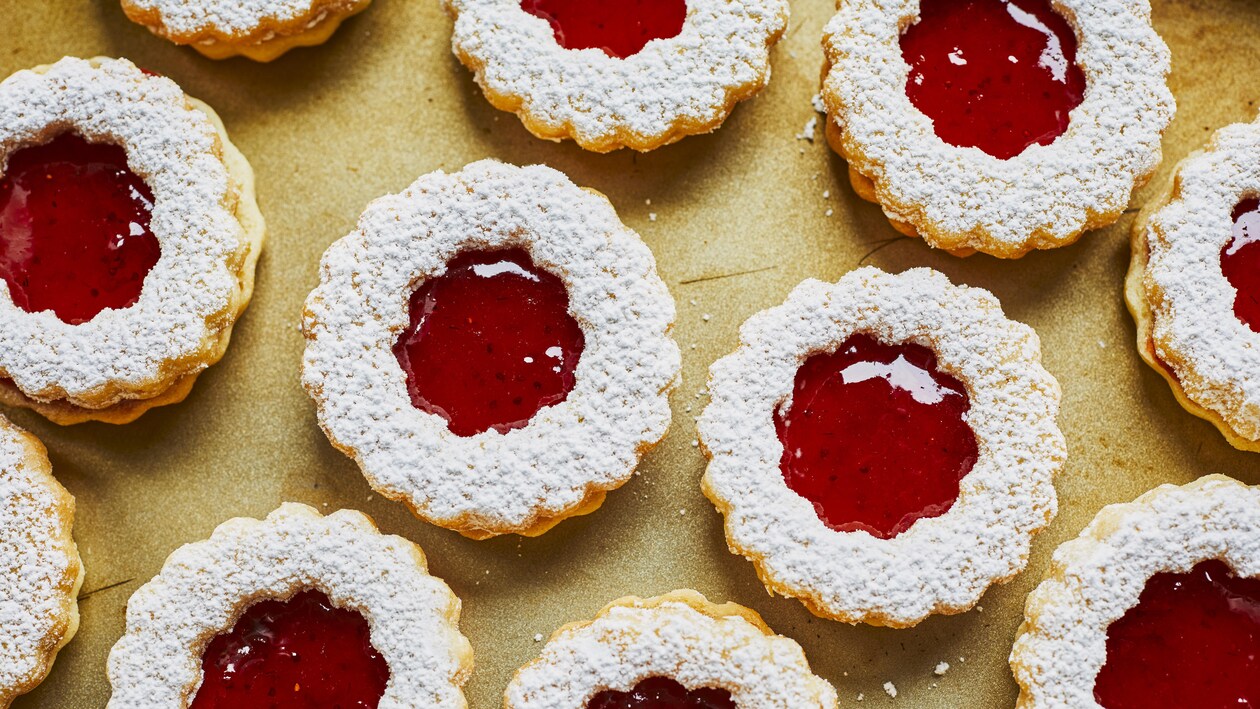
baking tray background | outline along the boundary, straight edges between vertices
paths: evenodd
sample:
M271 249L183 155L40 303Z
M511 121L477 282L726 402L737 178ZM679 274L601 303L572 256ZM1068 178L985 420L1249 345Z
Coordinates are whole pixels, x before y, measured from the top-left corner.
M425 548L435 574L445 579L465 602L462 628L475 646L477 667L466 691L472 708L495 708L512 673L541 649L535 640L625 594L653 595L684 586L751 606L777 631L802 643L815 670L838 687L843 707L864 695L863 707L1011 707L1017 691L1006 660L1026 595L1039 580L1056 545L1076 535L1104 504L1128 500L1162 482L1184 483L1213 471L1260 484L1260 456L1232 450L1212 426L1180 410L1165 383L1138 359L1121 295L1132 215L1070 247L1005 262L982 256L958 259L896 235L877 207L859 200L847 184L845 164L822 143L796 139L810 117L822 59L819 38L833 7L828 0L795 0L790 30L773 54L773 81L761 96L740 106L719 131L647 154L597 154L532 138L513 116L493 110L449 50L450 22L435 0L379 0L320 48L296 50L269 66L242 60L215 62L151 36L125 19L116 0L0 0L0 76L70 54L123 56L172 78L221 113L232 138L253 164L269 231L254 298L223 361L203 375L186 403L157 410L125 428L91 424L63 429L22 411L11 417L47 443L57 476L78 500L75 533L87 569L80 630L42 686L14 704L19 709L104 706L110 693L104 669L109 649L123 631L125 602L177 546L207 537L216 525L233 516L261 517L285 500L366 511L388 532L404 535ZM402 507L373 494L353 463L327 444L299 382L301 309L325 247L349 231L366 203L438 168L452 171L486 156L520 164L545 163L608 195L624 220L647 240L679 306L675 334L682 348L684 382L674 396L674 427L633 478L595 514L566 522L540 539L502 538L478 543L416 520ZM735 347L738 325L752 313L779 303L805 277L834 280L862 263L894 271L925 265L997 294L1009 316L1032 325L1041 336L1044 362L1063 387L1061 426L1069 442L1070 458L1057 484L1061 513L1036 540L1028 570L1006 586L991 589L974 611L901 630L854 627L814 618L795 600L768 597L748 562L727 552L717 513L698 490L705 461L693 442L709 364ZM1224 124L1255 119L1260 88L1260 4L1252 0L1154 0L1154 22L1172 49L1178 114L1165 138L1165 162L1152 184L1135 195L1132 206L1144 204L1180 159ZM887 680L898 687L895 701L880 689ZM940 660L952 666L943 678L932 674Z

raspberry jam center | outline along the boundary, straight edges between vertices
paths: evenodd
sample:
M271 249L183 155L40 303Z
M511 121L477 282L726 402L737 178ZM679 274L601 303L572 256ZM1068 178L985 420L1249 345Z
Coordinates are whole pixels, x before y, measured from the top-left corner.
M1236 291L1233 308L1236 317L1253 331L1260 332L1260 199L1251 198L1241 201L1233 211L1233 227L1231 241L1221 250L1221 271Z
M970 471L978 456L977 442L965 419L971 403L962 382L938 371L935 353L917 344L885 344L859 333L846 340L835 352L812 355L797 371L790 409L775 412L776 429L784 450L780 466L788 487L812 503L819 517L828 527L843 532L863 530L885 540L906 531L917 519L938 516L948 511L959 495L960 480Z
M1107 659L1095 682L1095 700L1106 709L1185 709L1232 709L1260 706L1260 579L1236 577L1225 563L1213 559L1196 565L1189 573L1160 573L1148 580L1137 605L1109 627L1107 635Z
M384 693L390 675L388 665L371 644L368 622L357 611L335 608L325 594L307 590L286 601L268 600L251 605L231 630L215 637L209 644L202 659L203 681L189 709L375 709Z
M521 0L521 7L525 12L546 20L551 24L557 43L568 49L600 49L610 56L618 58L627 58L640 52L648 42L654 39L669 39L681 33L687 13L686 0Z
M907 28L901 38L902 56L911 69L905 90L912 104L932 120L937 137L958 147L976 147L997 158L1010 159L1034 144L1048 145L1067 130L1071 111L1083 101L1086 83L1083 72L1076 64L1077 39L1069 23L1053 10L1048 0L922 0L919 22Z
M24 148L12 153L0 181L0 275L8 285L11 300L25 312L51 311L69 325L87 322L107 308L122 309L138 301L145 277L159 259L159 243L149 228L154 196L143 180L128 169L125 149L115 145L92 143L68 132L43 145Z
M627 692L607 690L599 693L588 702L587 709L737 709L728 690L714 688L705 688L689 690L675 680L664 677L655 677L640 681L634 688Z
M445 274L428 280L410 297L410 324L393 349L406 376L412 403L420 410L444 417L455 435L470 436L493 429L501 433L526 426L540 409L563 402L576 383L574 371L584 347L584 335L569 311L569 298L563 282L556 276L535 267L526 250L463 253L449 263Z

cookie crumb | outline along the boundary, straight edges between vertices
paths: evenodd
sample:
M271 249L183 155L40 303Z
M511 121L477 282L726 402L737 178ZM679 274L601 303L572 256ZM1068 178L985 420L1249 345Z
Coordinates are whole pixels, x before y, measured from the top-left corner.
M796 135L796 139L806 141L813 143L815 139L818 120L816 116L810 118L808 122L804 126L801 132Z
M937 676L943 676L949 671L950 667L949 663L942 661L937 664L934 670L934 674Z
M897 690L895 686L891 681L886 681L883 686L884 691L892 698L896 698L897 694Z

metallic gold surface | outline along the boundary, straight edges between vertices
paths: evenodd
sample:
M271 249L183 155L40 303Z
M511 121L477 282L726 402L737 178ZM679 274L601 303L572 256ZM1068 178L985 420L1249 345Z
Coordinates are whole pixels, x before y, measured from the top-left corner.
M181 544L203 538L229 516L263 516L284 500L365 510L387 531L413 538L464 601L464 628L477 652L477 669L466 690L473 708L496 708L509 677L540 650L534 639L571 620L589 618L608 601L627 594L652 596L683 586L751 606L777 631L801 641L815 669L838 686L844 707L864 694L863 707L1008 707L1017 691L1005 662L1027 592L1037 583L1056 544L1075 535L1104 503L1129 500L1160 482L1183 483L1213 471L1260 484L1260 456L1233 450L1210 425L1179 409L1165 383L1139 360L1121 296L1132 216L1067 248L1005 263L983 256L958 259L897 236L877 208L852 194L842 161L827 150L820 131L812 144L795 138L810 117L822 57L818 39L832 8L827 0L795 1L790 32L775 51L772 85L759 98L740 106L720 131L647 154L594 154L534 139L513 116L493 110L448 50L450 24L435 0L379 0L320 48L295 50L269 66L238 59L218 63L160 40L126 20L115 0L0 1L0 75L70 55L120 55L171 77L216 109L257 172L259 200L270 230L253 301L224 360L201 377L189 399L124 427L90 424L63 429L22 411L12 417L46 442L59 480L79 499L75 533L87 568L81 627L44 684L14 707L103 708L109 692L104 669L109 648L123 631L126 598ZM653 249L680 308L676 335L684 353L684 382L674 398L675 427L634 478L593 515L565 522L541 538L472 541L414 520L403 507L374 496L352 462L327 445L299 382L301 308L323 249L350 229L366 202L435 169L453 170L488 155L520 164L545 162L606 195ZM998 295L1010 316L1033 325L1042 337L1045 364L1063 385L1062 425L1071 455L1059 484L1060 516L1037 540L1028 573L984 596L981 609L900 631L847 626L813 618L796 601L768 598L748 562L727 553L718 515L698 491L704 460L692 443L709 363L734 348L738 324L757 310L776 304L804 277L835 279L863 262L894 271L925 264ZM1178 115L1165 139L1166 159L1154 183L1135 196L1134 207L1157 192L1173 164L1225 123L1254 119L1260 94L1260 7L1254 0L1155 0L1154 22L1173 49ZM899 690L894 703L881 688L888 680ZM932 674L941 660L952 666L942 678Z

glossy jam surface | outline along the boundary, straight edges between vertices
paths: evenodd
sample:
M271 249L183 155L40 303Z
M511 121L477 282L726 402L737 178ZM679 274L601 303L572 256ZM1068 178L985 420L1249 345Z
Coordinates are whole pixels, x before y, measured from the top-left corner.
M384 693L390 675L388 665L371 644L368 623L357 611L335 608L323 592L305 591L286 601L262 601L251 606L229 632L214 637L203 655L203 681L190 709L375 709Z
M624 58L638 54L650 40L672 38L681 33L687 12L686 0L522 0L521 6L524 11L548 21L554 30L556 41L567 49L600 49L611 57Z
M1107 661L1095 681L1095 700L1106 709L1232 709L1260 707L1260 579L1236 577L1225 563L1213 560L1198 564L1188 573L1160 573L1149 579L1137 605L1107 629Z
M72 324L86 323L106 308L124 309L138 301L145 277L159 259L159 245L149 226L154 197L144 181L128 169L125 149L111 144L92 144L69 132L46 144L14 151L0 180L0 276L5 280L14 303L26 312L52 311L60 320Z
M1233 224L1232 237L1221 253L1221 270L1236 291L1233 309L1237 318L1255 332L1260 332L1260 199L1251 198L1240 202L1233 211Z
M1053 10L1048 0L922 0L920 20L906 29L901 38L902 55L911 69L905 90L913 105L932 120L938 138L958 147L976 147L1001 160L1014 157L1033 144L1048 145L1068 129L1070 112L1083 101L1086 84L1084 74L1076 63L1077 40L1069 23Z
M470 436L493 429L501 433L525 426L540 409L563 402L575 384L574 372L584 347L584 335L569 311L569 298L563 282L556 276L536 267L523 249L464 253L452 261L443 275L426 281L410 298L410 323L393 349L406 376L412 402L418 409L444 417L455 435Z
M674 680L663 676L642 680L629 692L607 690L599 693L588 704L586 709L737 709L728 690L714 688L705 688L689 690Z
M977 442L965 419L971 403L962 382L937 370L935 353L917 344L887 345L861 333L846 340L835 352L811 356L797 372L790 409L776 411L775 424L784 449L780 467L788 486L813 504L820 519L834 530L846 532L864 530L879 538L891 538L908 529L917 519L938 516L948 511L959 495L960 480L970 471L978 456Z

